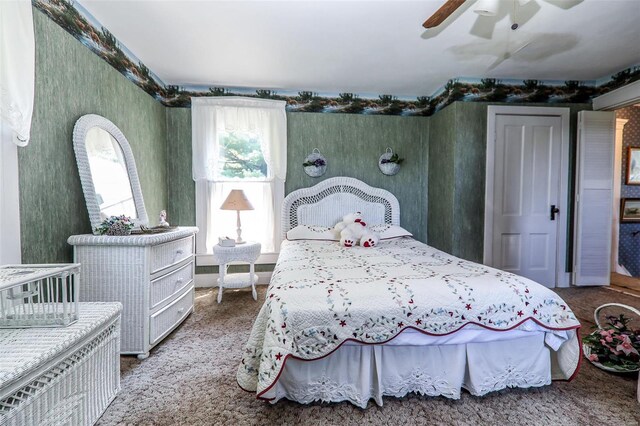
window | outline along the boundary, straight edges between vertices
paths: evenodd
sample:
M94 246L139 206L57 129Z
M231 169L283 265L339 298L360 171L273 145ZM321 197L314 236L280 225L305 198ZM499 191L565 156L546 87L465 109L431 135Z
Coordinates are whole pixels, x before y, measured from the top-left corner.
M219 209L232 189L242 189L255 210L240 212L242 227L242 239L261 242L263 253L278 253L280 243L280 220L279 213L284 195L284 179L286 175L286 116L283 102L257 99L216 97L212 98L196 98L192 100L193 176L196 183L196 224L201 229L197 237L197 253L199 257L199 264L208 264L200 260L213 253L212 249L222 235L236 239L236 212Z

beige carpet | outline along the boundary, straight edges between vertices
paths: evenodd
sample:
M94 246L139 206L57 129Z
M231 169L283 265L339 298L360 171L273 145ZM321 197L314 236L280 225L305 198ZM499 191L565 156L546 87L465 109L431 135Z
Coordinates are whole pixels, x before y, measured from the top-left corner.
M531 390L509 389L478 398L465 393L459 401L438 397L409 396L401 399L385 398L383 408L370 401L368 409L362 410L347 403L302 405L285 400L273 405L256 400L254 394L244 392L236 384L235 375L241 352L261 302L254 302L248 291L226 291L220 306L215 301L215 293L208 289L196 292L196 311L143 362L131 357L122 357L122 390L100 420L99 425L282 425L286 424L333 425L379 424L384 425L440 424L457 425L545 425L552 424L575 425L640 425L640 405L636 401L636 377L607 374L585 361L577 378L572 382L555 382L550 386ZM593 323L593 309L601 304L614 301L640 307L640 298L600 288L566 289L558 291L576 313L583 324L583 334L589 332ZM261 286L258 301L263 300L265 287Z

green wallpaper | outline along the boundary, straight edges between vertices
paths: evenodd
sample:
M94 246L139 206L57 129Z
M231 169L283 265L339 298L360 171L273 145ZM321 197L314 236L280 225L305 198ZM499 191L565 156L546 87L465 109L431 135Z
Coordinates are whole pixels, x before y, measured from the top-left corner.
M88 113L99 114L114 122L123 132L130 143L135 156L147 210L151 221L156 221L159 210L167 207L165 108L36 9L33 13L36 39L36 89L31 141L27 147L19 149L22 258L23 263L67 262L72 260L72 247L65 242L71 234L89 233L91 229L78 174L72 144L73 126L79 117Z
M429 245L449 253L453 253L453 221L455 169L454 165L456 125L455 103L430 117L429 142L428 148L429 152L429 161L427 165L428 175L428 241Z
M453 251L455 255L473 261L482 263L483 258L484 218L486 158L486 137L487 115L486 108L469 107L470 103L459 102L455 104L456 123L454 127L456 131L455 148L455 185L452 236Z
M427 167L424 150L428 149L429 119L425 118L363 115L294 113L289 113L287 117L288 121L288 146L287 177L285 188L287 194L296 189L311 186L326 178L338 176L350 176L361 180L372 186L386 189L396 195L400 203L401 225L413 233L417 240L426 241L426 199ZM327 173L320 178L312 178L305 174L302 165L305 158L316 146L327 159ZM405 160L399 173L393 177L381 174L377 164L379 157L385 150L389 146Z
M192 176L191 108L165 108L166 118L167 146L167 186L169 203L167 212L169 223L180 225L196 225L195 204L195 186Z

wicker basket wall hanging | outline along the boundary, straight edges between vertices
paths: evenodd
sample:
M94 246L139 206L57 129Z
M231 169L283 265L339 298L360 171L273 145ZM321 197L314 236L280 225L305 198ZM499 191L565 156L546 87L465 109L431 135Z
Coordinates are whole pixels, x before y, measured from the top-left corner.
M400 158L397 153L396 155L391 148L387 148L385 153L380 156L378 163L380 169L383 174L391 176L397 174L400 170L400 164L405 160Z
M305 173L311 177L316 178L321 176L325 174L327 166L327 160L320 152L317 148L314 148L311 154L306 157L303 165Z

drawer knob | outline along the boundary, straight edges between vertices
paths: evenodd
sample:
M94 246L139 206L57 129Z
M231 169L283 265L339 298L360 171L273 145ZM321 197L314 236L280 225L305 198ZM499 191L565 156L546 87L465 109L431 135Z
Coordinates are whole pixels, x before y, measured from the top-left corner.
M182 254L185 252L181 249L177 249L179 250L176 250L176 254Z
M179 308L181 309L178 309L177 313L180 314L182 314L184 312L184 308Z
M175 285L178 285L183 283L183 279L181 278L177 280L176 279Z

